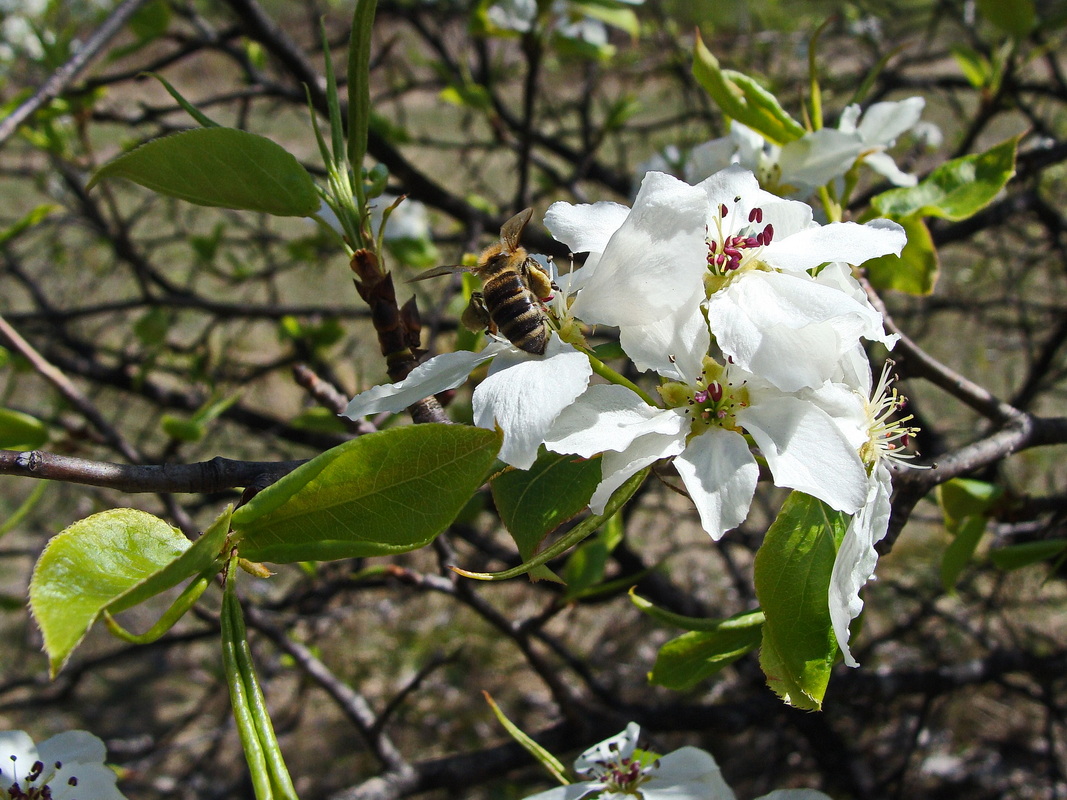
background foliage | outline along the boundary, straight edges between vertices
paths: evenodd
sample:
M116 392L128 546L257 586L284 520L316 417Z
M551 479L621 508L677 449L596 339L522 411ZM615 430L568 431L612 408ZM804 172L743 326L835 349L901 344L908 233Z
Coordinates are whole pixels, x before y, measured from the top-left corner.
M569 578L569 588L548 582L471 583L445 568L496 571L520 562L486 491L429 548L403 555L281 566L270 580L244 581L247 622L276 729L303 797L518 797L544 785L545 775L502 732L480 695L487 690L512 719L558 754L586 746L637 719L658 751L693 742L712 751L742 798L787 785L810 786L844 798L1065 796L1065 594L1060 561L1067 507L1062 418L1017 448L1001 440L1036 418L1061 418L1065 410L1067 77L1062 7L1055 3L735 3L646 1L635 38L613 29L610 49L595 53L558 41L485 34L468 2L380 2L372 41L370 158L389 167L389 190L427 204L435 241L391 242L391 267L402 277L429 263L454 263L489 240L515 209L630 196L637 164L668 147L686 148L725 133L723 120L690 74L695 27L722 64L758 77L798 116L808 87L807 42L829 13L837 12L817 44L822 100L829 122L862 89L864 103L922 94L941 142L902 141L895 153L901 166L922 176L941 163L1021 135L1015 178L987 209L964 221L930 221L940 260L936 288L928 297L885 292L888 314L913 341L897 365L923 431L919 450L982 483L928 493L930 483L905 483L855 650L861 669L835 668L822 713L787 708L767 688L753 653L681 692L647 684L661 645L681 632L638 610L626 590L678 614L725 618L753 608L752 558L782 498L776 491L757 495L764 511L712 546L687 501L650 479L618 524L552 568ZM251 798L216 647L221 596L210 590L178 628L150 646L123 645L98 626L54 682L23 604L31 566L49 538L75 520L109 507L137 505L192 533L204 529L244 486L260 486L371 425L342 426L335 413L355 391L384 380L384 366L343 255L307 220L195 207L116 180L85 191L92 170L128 147L193 123L149 72L157 72L218 123L271 137L321 175L305 103L326 111L319 18L342 65L352 9L345 2L152 2L120 5L59 2L3 11L0 95L10 113L37 90L55 89L29 120L0 119L0 346L4 448L47 452L45 485L12 453L0 458L5 651L0 658L0 716L40 737L78 726L103 736L131 798ZM417 286L426 349L449 349L461 300L445 280ZM525 232L529 248L568 258L537 224ZM135 631L150 625L154 610L135 608L120 619ZM94 50L92 34L119 20L118 36ZM79 52L96 56L84 73L61 70ZM469 401L461 389L449 404L460 420Z

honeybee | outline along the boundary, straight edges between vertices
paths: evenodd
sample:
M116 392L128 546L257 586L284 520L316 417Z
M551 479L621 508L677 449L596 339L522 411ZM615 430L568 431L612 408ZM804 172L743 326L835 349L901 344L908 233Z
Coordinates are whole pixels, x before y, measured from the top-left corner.
M483 281L482 291L474 293L460 320L471 330L486 328L491 332L499 331L519 349L532 354L544 355L549 337L549 325L542 302L550 298L554 289L550 277L520 244L522 232L532 216L533 208L528 208L511 218L501 226L500 242L485 249L480 255L476 267L444 266L430 269L410 280L416 281L461 271L469 271Z

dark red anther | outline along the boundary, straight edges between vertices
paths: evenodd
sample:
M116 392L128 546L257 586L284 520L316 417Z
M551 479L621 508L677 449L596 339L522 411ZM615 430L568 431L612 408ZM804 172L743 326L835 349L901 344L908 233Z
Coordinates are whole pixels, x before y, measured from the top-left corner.
M749 216L748 221L751 223L761 223L763 216L762 208L756 207L751 210Z

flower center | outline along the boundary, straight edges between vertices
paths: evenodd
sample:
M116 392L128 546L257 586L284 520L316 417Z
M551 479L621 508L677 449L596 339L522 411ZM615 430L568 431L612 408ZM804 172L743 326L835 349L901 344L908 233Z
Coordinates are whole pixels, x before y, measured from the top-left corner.
M737 413L749 405L748 390L743 384L736 386L730 383L724 368L712 359L706 358L703 369L694 386L671 382L659 387L659 392L669 407L682 408L691 419L690 438L697 436L713 426L731 430L740 430L735 419Z
M600 777L605 785L604 791L618 793L640 795L638 787L647 781L648 777L645 773L639 761L628 758L624 758L617 761L602 764L603 771Z
M772 241L774 233L772 224L762 225L763 215L762 207L754 207L747 212L747 222L738 225L736 217L745 211L740 205L741 197L734 199L734 205L732 209L725 204L720 205L718 216L713 219L715 231L708 226L706 239L708 248L707 262L712 276L719 277L728 277L739 270L756 256L761 248ZM735 233L728 232L735 229Z
M71 776L64 781L59 777L63 767L62 762L56 761L50 770L46 771L46 765L38 759L24 776L24 786L16 780L8 789L0 789L0 799L5 800L50 800L53 796L52 783L57 784L61 781L72 787L76 787L78 783L76 776ZM16 756L11 756L11 760L15 765L10 774L18 776Z
M918 433L918 428L905 425L914 418L910 415L896 420L891 419L892 415L906 405L906 399L893 388L890 370L892 363L887 361L883 368L879 381L873 390L871 399L865 402L868 425L868 440L860 449L860 457L869 467L873 467L880 459L902 462L914 458L916 454L903 451L910 439Z

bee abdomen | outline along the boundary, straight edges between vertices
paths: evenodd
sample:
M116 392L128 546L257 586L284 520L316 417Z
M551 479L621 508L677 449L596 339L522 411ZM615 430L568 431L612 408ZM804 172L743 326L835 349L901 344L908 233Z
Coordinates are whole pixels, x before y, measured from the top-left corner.
M484 302L493 321L504 335L517 347L532 354L543 355L546 349L548 340L548 329L543 310L516 272L501 272L486 280L483 289Z

